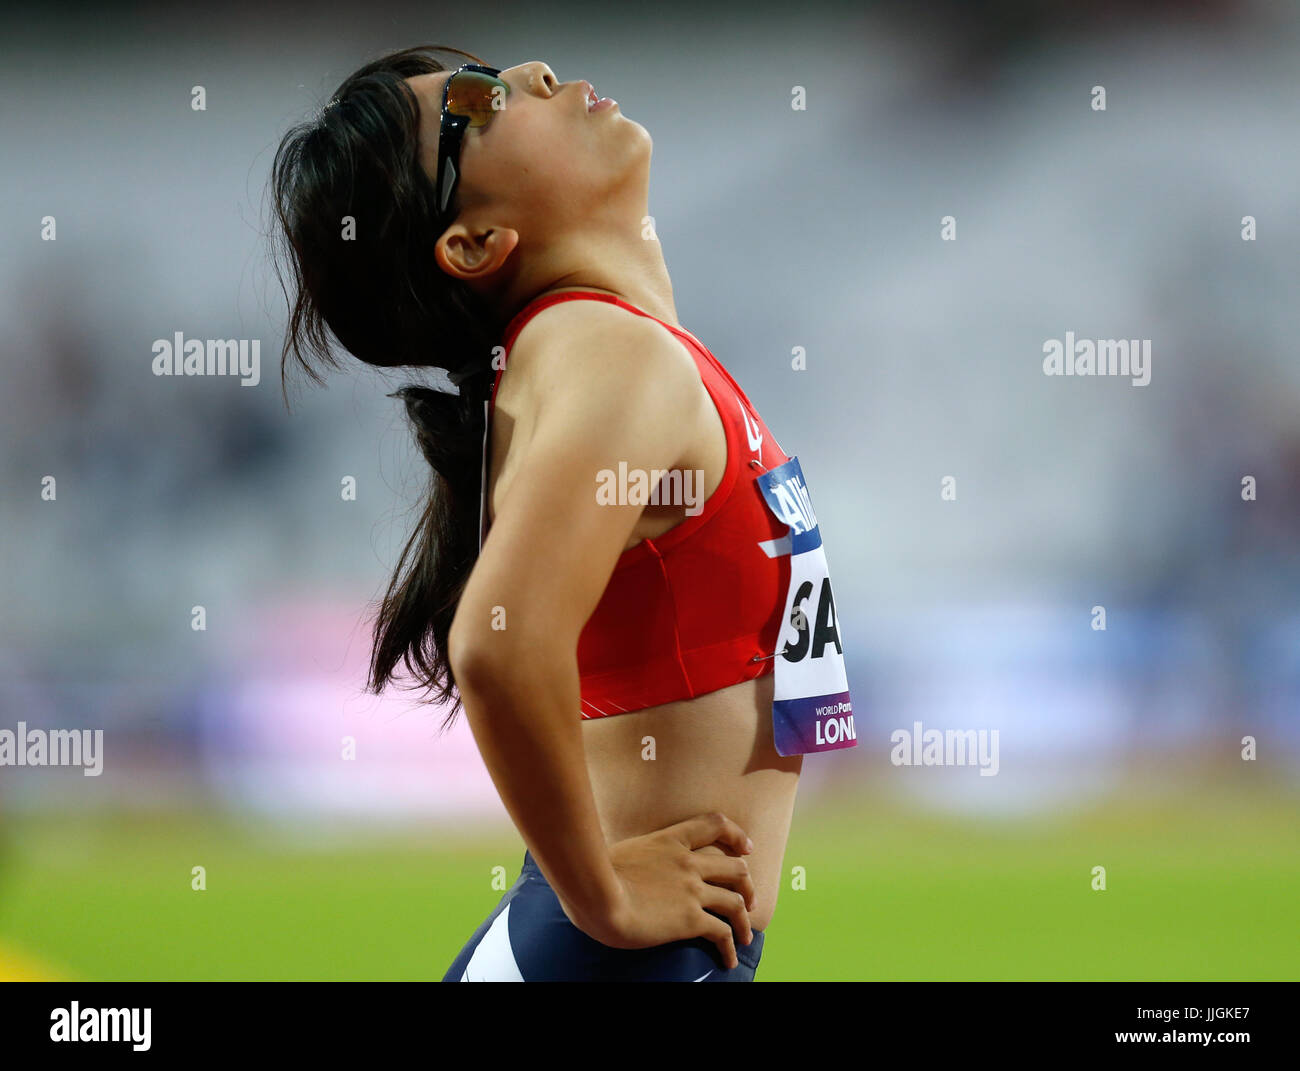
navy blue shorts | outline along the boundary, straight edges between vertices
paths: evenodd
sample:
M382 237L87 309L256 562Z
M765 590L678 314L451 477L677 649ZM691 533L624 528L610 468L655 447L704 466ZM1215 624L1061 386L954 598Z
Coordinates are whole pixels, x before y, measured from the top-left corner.
M566 916L555 893L527 850L519 877L451 964L442 981L688 981L724 982L753 980L762 953L764 934L755 929L750 946L735 942L739 966L726 970L715 943L700 937L642 949L617 949L606 946L579 930Z

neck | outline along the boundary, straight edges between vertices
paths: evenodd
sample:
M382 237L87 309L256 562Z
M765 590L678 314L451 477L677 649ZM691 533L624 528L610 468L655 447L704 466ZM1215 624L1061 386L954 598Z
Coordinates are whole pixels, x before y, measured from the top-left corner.
M543 256L531 258L536 264L521 271L503 290L501 300L507 319L515 314L529 301L545 293L568 290L587 289L611 293L665 322L678 327L671 282L658 238L643 239L641 219L646 214L642 211L613 221L610 225L560 238L548 246Z

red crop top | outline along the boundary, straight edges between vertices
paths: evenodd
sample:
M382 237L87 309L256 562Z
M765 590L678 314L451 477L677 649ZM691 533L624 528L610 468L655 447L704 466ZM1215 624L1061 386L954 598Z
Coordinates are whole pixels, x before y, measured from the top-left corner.
M727 462L723 478L698 515L689 516L656 539L644 539L621 554L600 601L580 634L578 653L582 718L595 718L624 713L704 694L770 673L790 571L789 556L774 556L776 542L789 532L766 507L755 477L789 460L740 387L708 349L689 332L659 320L616 296L592 291L569 291L542 295L526 305L508 324L504 336L506 355L529 318L557 302L582 299L605 301L662 324L688 349L718 412L726 434ZM505 364L504 360L492 386L489 420Z

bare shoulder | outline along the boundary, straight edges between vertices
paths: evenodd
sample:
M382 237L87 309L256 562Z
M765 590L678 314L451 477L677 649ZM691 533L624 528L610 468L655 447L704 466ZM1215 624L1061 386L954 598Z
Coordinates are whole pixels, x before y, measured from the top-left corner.
M534 401L577 393L594 405L620 401L671 407L694 406L702 386L692 357L676 336L662 323L604 301L576 300L557 303L539 312L522 328L510 352L508 378L515 378L514 387Z

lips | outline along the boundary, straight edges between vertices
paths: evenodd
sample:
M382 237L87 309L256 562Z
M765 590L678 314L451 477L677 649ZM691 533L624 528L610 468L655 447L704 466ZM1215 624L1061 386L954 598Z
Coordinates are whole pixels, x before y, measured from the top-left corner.
M607 110L614 106L617 102L610 98L598 96L592 84L583 79L577 84L586 90L586 109L588 113Z

